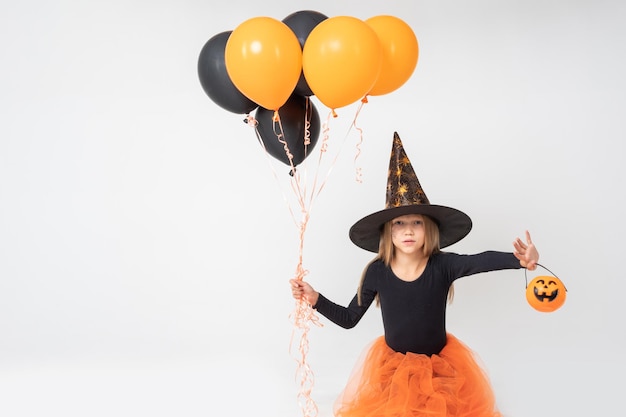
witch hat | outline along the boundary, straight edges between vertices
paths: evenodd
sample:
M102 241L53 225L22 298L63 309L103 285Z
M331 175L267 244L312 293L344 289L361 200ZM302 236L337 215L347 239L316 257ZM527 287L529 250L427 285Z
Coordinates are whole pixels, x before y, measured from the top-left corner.
M350 229L349 236L353 243L366 250L373 252L378 252L381 232L385 223L399 216L410 214L417 214L426 215L433 219L438 225L440 237L440 249L449 246L459 241L469 233L472 227L472 221L465 213L450 207L430 204L429 200L425 194L405 151L398 133L394 132L392 148L389 166L385 208L369 215L356 222Z

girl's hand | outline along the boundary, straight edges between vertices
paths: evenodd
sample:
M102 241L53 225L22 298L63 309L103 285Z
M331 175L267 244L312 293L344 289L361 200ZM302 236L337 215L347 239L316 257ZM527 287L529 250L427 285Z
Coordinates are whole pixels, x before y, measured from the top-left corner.
M306 302L312 306L315 306L317 302L319 297L319 293L312 288L310 284L302 280L291 279L290 281L292 292L293 297L297 300L302 300Z
M521 266L526 268L531 271L536 269L539 258L539 254L535 246L532 242L530 235L528 231L525 232L526 238L526 244L518 237L513 243L514 249L515 247L514 255L520 262Z

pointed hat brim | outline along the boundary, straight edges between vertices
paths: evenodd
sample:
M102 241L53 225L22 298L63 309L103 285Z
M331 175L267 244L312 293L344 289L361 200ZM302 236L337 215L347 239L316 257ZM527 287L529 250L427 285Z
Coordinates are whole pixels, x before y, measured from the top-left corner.
M459 241L470 233L472 226L472 222L469 216L463 212L453 208L445 206L428 204L420 204L384 209L369 215L356 222L349 230L349 237L353 243L363 249L377 253L379 248L380 239L382 230L385 223L397 217L409 214L417 214L426 215L433 219L438 225L440 237L440 248L444 248L453 244Z

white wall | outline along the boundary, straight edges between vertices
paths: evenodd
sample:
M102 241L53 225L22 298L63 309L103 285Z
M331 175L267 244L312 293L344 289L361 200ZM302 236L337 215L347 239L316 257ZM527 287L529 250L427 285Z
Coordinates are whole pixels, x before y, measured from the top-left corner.
M398 131L431 202L459 207L472 217L475 230L452 251L509 250L511 241L529 228L541 252L541 262L561 277L569 289L565 307L552 314L540 314L526 305L522 271L488 274L458 283L456 300L449 310L449 329L481 354L493 380L500 407L507 416L598 415L616 412L620 370L625 372L621 266L624 198L625 7L620 1L388 1L369 6L355 0L303 2L97 1L33 1L3 3L0 15L0 361L0 416L202 416L220 414L271 416L301 414L296 401L295 362L288 352L293 304L287 283L297 264L298 233L284 199L291 196L286 166L267 158L243 118L217 107L201 90L196 71L199 50L210 37L257 15L282 19L294 11L312 9L330 16L349 15L364 19L384 13L401 17L413 28L420 42L419 64L411 79L395 93L371 98L357 119L365 140L356 165L363 169L363 184L355 182L354 155L358 132L348 129L358 107L344 107L330 125L331 150L340 156L313 208L305 237L304 264L309 282L341 304L351 299L363 266L371 257L348 242L347 229L359 218L382 207L392 132ZM312 394L323 416L329 416L331 404L363 347L381 332L379 312L373 308L356 329L347 332L327 322L311 330L309 361L317 377ZM323 120L329 110L317 103Z

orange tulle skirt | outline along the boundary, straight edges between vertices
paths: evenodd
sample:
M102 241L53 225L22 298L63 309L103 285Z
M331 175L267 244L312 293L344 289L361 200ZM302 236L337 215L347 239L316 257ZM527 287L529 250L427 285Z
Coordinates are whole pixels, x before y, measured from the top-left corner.
M494 395L487 375L479 365L475 354L465 345L452 335L448 334L447 344L439 354L430 356L410 353L405 354L396 352L387 346L382 336L374 341L357 364L343 392L334 405L335 417L500 417L501 415L496 409Z

